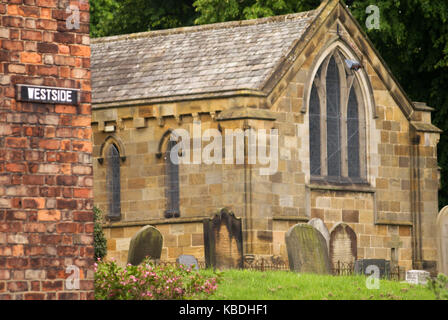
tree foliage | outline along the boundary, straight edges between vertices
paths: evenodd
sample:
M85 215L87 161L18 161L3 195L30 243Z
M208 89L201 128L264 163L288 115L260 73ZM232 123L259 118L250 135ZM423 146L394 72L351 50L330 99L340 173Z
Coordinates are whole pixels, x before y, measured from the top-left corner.
M98 37L139 32L161 29L165 29L184 26L193 24L195 14L193 6L193 0L91 0L91 37Z
M94 218L94 257L96 261L99 257L101 259L105 257L107 253L107 239L106 239L101 225L102 219L102 212L96 207L93 208Z
M412 100L426 102L437 110L433 114L433 123L444 131L448 130L448 11L448 0L378 0L373 2L369 0L345 1L350 10L369 37L404 89ZM317 8L322 0L194 0L164 0L92 0L92 36L100 36L190 25L257 18L303 11ZM439 206L448 205L448 135L443 134L438 147L438 156L442 177L442 188L439 194ZM380 29L367 29L365 22L368 16L365 9L372 3L380 8Z

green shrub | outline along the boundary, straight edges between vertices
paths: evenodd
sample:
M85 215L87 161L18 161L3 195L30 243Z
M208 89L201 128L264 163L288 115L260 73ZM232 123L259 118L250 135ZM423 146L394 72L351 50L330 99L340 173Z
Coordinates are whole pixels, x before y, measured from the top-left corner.
M435 295L437 300L448 300L448 276L445 275L439 272L438 277L429 280L428 283L428 288L432 291L433 291Z
M99 259L103 259L106 256L107 252L107 241L103 232L101 224L102 220L102 212L96 207L93 208L94 218L94 256L96 261L99 257Z
M129 264L124 268L119 267L114 260L110 261L103 261L99 260L95 265L95 298L102 300L162 300L185 299L206 299L217 290L218 277L206 278L197 271L193 270L182 265L156 265L146 258L140 265L136 266Z

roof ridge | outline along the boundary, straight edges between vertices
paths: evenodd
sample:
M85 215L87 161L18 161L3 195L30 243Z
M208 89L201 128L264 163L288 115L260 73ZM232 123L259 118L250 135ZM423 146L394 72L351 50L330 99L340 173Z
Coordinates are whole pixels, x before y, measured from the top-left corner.
M95 38L90 40L91 44L107 43L125 40L129 40L143 38L147 38L166 35L197 32L210 30L231 28L236 27L265 24L269 23L291 21L310 17L314 14L318 12L318 9L296 13L253 19L222 22L202 25L183 27L159 30L150 31L127 34Z

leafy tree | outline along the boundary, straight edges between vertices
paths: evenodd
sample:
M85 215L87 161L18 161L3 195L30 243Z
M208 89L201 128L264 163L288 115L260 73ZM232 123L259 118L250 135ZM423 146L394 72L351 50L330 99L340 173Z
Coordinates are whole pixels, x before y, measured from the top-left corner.
M97 37L140 32L152 30L174 28L193 24L195 13L192 4L194 0L91 0L91 37Z
M108 36L113 34L114 26L115 21L117 20L116 16L119 8L119 3L115 0L90 0L90 33L92 37L97 37Z
M102 212L96 207L95 206L93 210L94 214L94 257L96 261L99 257L101 259L106 256L107 252L107 241L103 232L101 224L102 218Z

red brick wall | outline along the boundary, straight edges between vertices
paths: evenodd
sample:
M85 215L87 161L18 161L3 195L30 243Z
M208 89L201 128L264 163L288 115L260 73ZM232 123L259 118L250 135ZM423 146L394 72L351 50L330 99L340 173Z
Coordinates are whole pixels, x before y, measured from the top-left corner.
M89 24L88 1L48 0L0 0L0 299L93 299L93 224L92 201L91 131L90 122L91 116ZM16 102L16 84L28 84L81 89L81 102L78 106ZM72 13L66 13L66 7L70 4L78 6L80 13L80 24L78 29L67 29L66 20ZM80 276L79 289L68 289L66 279L75 273L65 271L71 265L78 267Z

